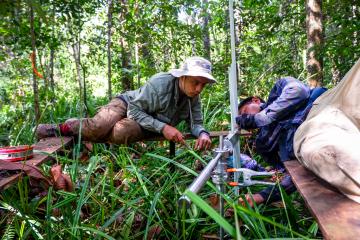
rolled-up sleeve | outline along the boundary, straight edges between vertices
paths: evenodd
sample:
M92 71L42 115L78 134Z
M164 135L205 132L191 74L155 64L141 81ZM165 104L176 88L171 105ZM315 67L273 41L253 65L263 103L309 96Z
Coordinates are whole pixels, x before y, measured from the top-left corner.
M166 123L160 121L152 116L151 117L151 113L155 113L161 110L160 107L160 100L158 95L151 83L146 83L141 89L140 93L133 100L129 100L128 107L127 116L135 121L145 129L149 130L154 132L161 133Z
M255 121L257 126L261 127L272 123L272 122L281 120L285 116L293 112L303 105L301 103L305 103L309 97L310 93L310 89L306 85L301 82L297 80L291 80L287 81L280 94L273 102L257 114L255 116Z

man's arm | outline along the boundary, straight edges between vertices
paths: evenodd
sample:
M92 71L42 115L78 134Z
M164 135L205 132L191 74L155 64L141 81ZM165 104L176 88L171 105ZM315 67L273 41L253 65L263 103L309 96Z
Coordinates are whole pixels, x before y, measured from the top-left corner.
M201 108L201 104L199 96L198 96L193 99L190 99L190 106L191 106L189 111L191 111L192 119L190 119L187 121L190 127L191 132L194 136L199 137L202 132L209 134L205 129L203 126L203 121Z
M310 94L310 90L308 86L297 80L293 78L287 78L281 80L286 81L284 86L283 86L280 94L273 102L260 112L254 116L256 125L260 127L267 125L275 121L279 121L285 116L295 111L304 104L307 100ZM280 87L279 85L274 87ZM269 96L270 98L274 96Z
M196 140L194 148L197 149L209 149L211 146L211 140L209 134L205 129L203 126L203 122L201 108L201 104L199 96L198 96L194 99L190 100L191 104L190 111L191 111L192 119L188 119L190 120L191 131L194 136L198 137L198 139ZM191 124L191 120L193 121Z

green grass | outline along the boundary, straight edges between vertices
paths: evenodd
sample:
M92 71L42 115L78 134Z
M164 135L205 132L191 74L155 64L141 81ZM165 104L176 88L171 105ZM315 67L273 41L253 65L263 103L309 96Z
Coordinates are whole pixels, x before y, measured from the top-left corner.
M27 177L12 187L1 193L1 206L3 214L1 232L8 233L15 238L59 239L146 239L151 233L150 229L161 228L158 239L198 239L207 234L216 234L221 225L232 238L242 239L285 238L311 238L316 237L318 232L313 220L307 215L303 215L303 207L296 207L291 204L295 200L286 195L282 197L287 208L277 208L261 205L251 209L245 208L237 204L231 190L224 197L228 206L235 207L235 217L223 219L208 203L208 196L216 190L212 183L207 184L199 195L185 192L193 201L193 205L188 211L181 211L176 202L190 184L197 174L192 168L194 160L199 157L196 153L184 149L175 159L167 158L166 149L157 147L156 143L151 143L141 153L131 148L113 146L111 151L107 146L100 144L95 145L94 155L85 163L78 163L75 179L75 191L71 193L49 189L46 195L42 197L37 196L27 191L29 184ZM65 163L64 169L70 170L74 160L62 157L57 161ZM212 156L203 156L205 161L209 160Z
M222 218L211 206L208 200L210 195L217 192L216 187L209 180L198 196L185 191L198 174L194 169L194 163L197 159L204 163L208 162L212 157L211 151L205 154L178 147L176 157L172 158L168 156L168 145L157 142L147 142L146 145L135 144L129 147L101 144L94 144L94 149L88 161L82 163L78 157L82 147L78 144L69 156L54 156L56 160L73 179L75 188L73 192L56 191L52 187L48 189L36 190L27 177L22 178L18 183L0 193L0 233L3 239L146 239L152 237L156 239L201 239L203 235L217 234L221 225L224 229L227 235L235 239L304 238L314 238L321 237L316 222L311 218L298 194L288 196L282 191L283 203L287 208L277 208L267 205L256 206L252 209L242 207L237 204L237 198L229 187L224 197L227 208L234 208L234 217ZM206 124L217 124L216 118L224 118L225 110L210 110L210 103L206 102L205 107ZM14 132L12 141L22 143L29 141L21 136L32 136L32 128L30 123ZM77 112L71 105L63 108L52 106L55 110L51 116L44 116L44 119L64 119L69 112ZM189 210L180 209L177 202L180 196L185 193L192 199L193 204ZM243 189L243 193L258 191L259 187ZM49 170L49 165L41 166L46 174ZM158 229L158 235L152 236Z

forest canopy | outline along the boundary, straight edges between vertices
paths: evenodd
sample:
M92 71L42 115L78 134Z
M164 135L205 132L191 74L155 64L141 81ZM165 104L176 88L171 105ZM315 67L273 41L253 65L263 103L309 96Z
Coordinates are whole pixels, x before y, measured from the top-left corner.
M154 73L176 67L188 56L197 55L209 58L214 66L214 74L219 80L219 84L203 95L203 101L215 107L218 102L228 98L228 69L230 62L230 43L228 7L227 1L111 1L78 0L74 1L45 0L15 1L5 0L0 3L1 13L0 33L1 49L0 89L1 109L0 127L2 141L15 143L29 138L23 134L18 134L21 129L31 127L39 120L57 122L59 117L65 118L78 115L81 106L86 105L82 114L90 113L108 97L121 93L125 90L139 87ZM309 79L306 66L307 45L306 4L301 1L246 1L235 1L236 48L239 73L239 96L252 94L265 97L273 83L281 76L293 76L305 82ZM321 83L326 86L333 86L339 81L359 57L359 4L353 0L335 1L322 1L322 40L319 54L323 63ZM39 75L33 76L33 64ZM77 106L65 111L66 106ZM23 122L31 122L26 127Z

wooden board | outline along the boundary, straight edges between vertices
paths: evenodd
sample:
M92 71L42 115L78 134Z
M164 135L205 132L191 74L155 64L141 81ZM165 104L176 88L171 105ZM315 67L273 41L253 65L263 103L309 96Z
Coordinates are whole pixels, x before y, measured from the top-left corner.
M320 229L325 239L343 239L345 240L360 239L360 204L357 203L349 199L327 183L314 175L313 173L301 165L297 160L285 162L285 166L292 178L298 190L304 199L305 203L317 221Z
M71 145L73 141L71 137L61 137L63 138L55 137L48 138L42 139L37 143L33 145L34 149L34 157L29 160L25 161L25 164L37 166L53 158L52 154L58 153L64 150ZM0 178L0 190L5 189L10 186L18 180L22 173L18 173L5 178Z
M73 140L71 137L52 137L48 138L42 139L39 142L33 145L34 149L34 157L26 162L29 165L33 165L37 166L46 161L52 158L51 154L59 153L59 152L63 151L67 148L72 144Z
M231 132L227 131L212 131L210 132L209 133L211 138L222 136L226 136ZM160 135L156 136L152 136L148 138L144 139L147 141L157 141L166 140L163 135ZM241 136L251 136L251 132L245 130L241 130L240 135ZM195 139L197 138L190 133L185 133L184 136L185 139Z

